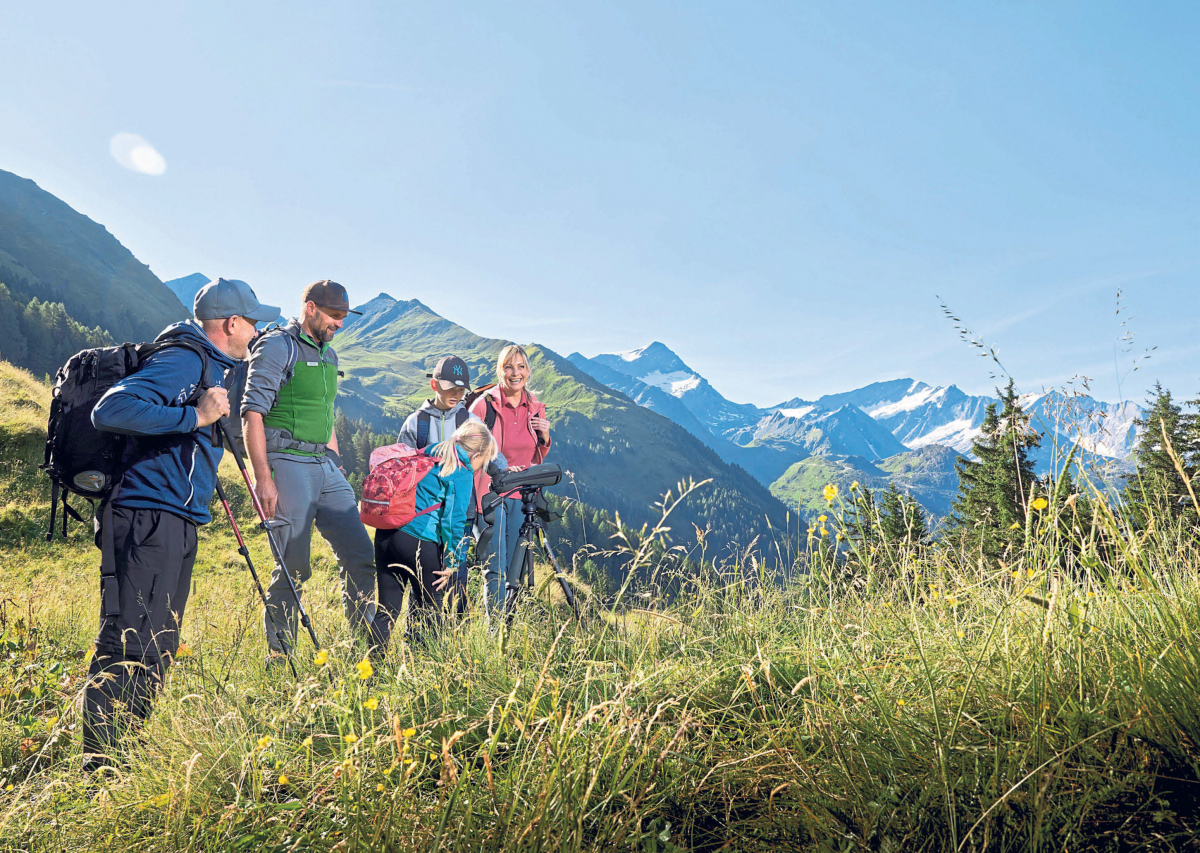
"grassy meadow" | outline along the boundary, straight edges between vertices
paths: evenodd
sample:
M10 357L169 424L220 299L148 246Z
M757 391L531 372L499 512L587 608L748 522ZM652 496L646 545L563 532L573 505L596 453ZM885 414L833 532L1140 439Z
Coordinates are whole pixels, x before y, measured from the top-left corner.
M224 518L203 529L180 658L147 726L127 743L115 773L88 779L80 771L78 702L97 619L98 555L78 524L68 544L43 542L49 492L38 474L48 391L28 374L0 364L0 850L221 850L870 851L1193 850L1200 823L1200 595L1194 532L1167 525L1131 533L1120 516L1099 513L1099 531L1073 531L1071 524L1041 524L1027 549L1001 565L983 564L974 552L940 546L877 550L837 561L804 530L777 531L753 553L714 555L717 568L657 585L679 590L669 602L629 587L576 623L553 598L528 601L510 631L497 635L477 612L417 648L398 643L369 667L345 629L332 554L321 542L305 598L327 654L299 641L299 682L282 666L265 671L260 605ZM630 571L677 572L681 563L649 539L624 553ZM233 469L224 476L262 573L270 562ZM829 505L831 532L841 504Z

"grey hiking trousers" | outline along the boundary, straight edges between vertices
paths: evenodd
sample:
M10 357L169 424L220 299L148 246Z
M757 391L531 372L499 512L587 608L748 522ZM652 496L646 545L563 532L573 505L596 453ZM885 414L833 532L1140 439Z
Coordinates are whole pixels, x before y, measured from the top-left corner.
M268 453L268 459L279 495L273 531L293 580L299 586L311 577L310 546L313 523L332 547L338 562L345 614L352 629L368 634L374 616L375 578L374 546L360 518L355 496L345 477L329 457L304 457L280 453ZM268 612L264 614L264 628L271 651L282 651L271 627L271 618L295 643L298 615L292 593L278 565L275 565L267 592Z

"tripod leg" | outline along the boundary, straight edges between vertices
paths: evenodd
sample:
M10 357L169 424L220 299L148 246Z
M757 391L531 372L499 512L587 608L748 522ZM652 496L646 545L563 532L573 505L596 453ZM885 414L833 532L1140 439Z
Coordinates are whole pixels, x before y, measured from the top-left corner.
M567 581L542 529L538 528L538 541L554 572L566 599L572 610L577 620L581 620L581 610L574 592L570 585Z
M522 584L526 571L526 563L532 559L528 539L522 536L518 541L506 578L506 595L504 608L506 624L511 624L515 614L515 606L521 591Z

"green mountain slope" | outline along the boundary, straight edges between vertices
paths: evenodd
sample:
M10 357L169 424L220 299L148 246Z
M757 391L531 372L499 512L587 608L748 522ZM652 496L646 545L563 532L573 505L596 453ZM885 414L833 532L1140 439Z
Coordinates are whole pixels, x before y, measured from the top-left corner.
M57 369L79 350L113 344L112 338L98 327L89 329L72 318L60 303L44 302L36 298L28 300L14 296L4 284L0 281L0 358L40 375L53 376Z
M958 479L954 469L954 462L958 455L953 449L937 445L931 445L892 456L874 463L858 456L842 457L813 456L791 465L770 487L771 493L790 507L796 507L803 515L816 515L828 508L823 496L823 488L830 483L837 485L843 497L847 499L853 482L873 491L886 489L891 481L919 502L933 516L942 517L948 514L958 486Z
M530 346L531 386L546 405L554 442L550 458L571 472L571 479L554 490L593 507L619 512L624 520L638 525L656 516L651 506L686 477L714 480L684 505L673 525L683 542L694 538L693 524L713 530L709 542L719 547L744 542L769 531L767 520L778 529L783 526L784 509L767 490L742 469L727 464L688 431L586 375L564 358L542 347ZM476 384L494 380L494 359L506 341L483 338L435 314L416 300L404 302L383 294L358 309L364 312L335 341L346 376L338 402L348 415L375 423L395 423L415 409L428 395L426 374L441 356L454 352L468 362Z
M380 295L355 309L364 312L362 317L352 316L334 342L347 375L339 384L338 406L350 417L365 420L379 427L395 428L430 395L427 376L443 355L456 354L469 364L473 385L494 381L495 358L507 341L480 337L436 314L417 300L400 301L386 294Z
M99 327L118 340L148 340L169 324L188 316L188 311L163 283L106 229L30 181L0 169L0 282L4 282L15 297L26 303L33 298L63 305L68 315L86 327Z

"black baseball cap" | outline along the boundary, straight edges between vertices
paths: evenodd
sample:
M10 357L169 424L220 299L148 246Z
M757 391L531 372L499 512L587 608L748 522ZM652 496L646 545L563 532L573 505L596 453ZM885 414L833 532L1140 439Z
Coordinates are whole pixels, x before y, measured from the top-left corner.
M455 356L446 356L438 362L432 373L427 374L428 378L436 379L443 390L448 391L454 388L464 388L470 391L470 374L468 366L462 359Z
M362 316L362 312L351 310L346 289L343 285L331 280L319 280L307 286L303 292L302 301L306 303L311 301L320 307L332 310L341 311Z

